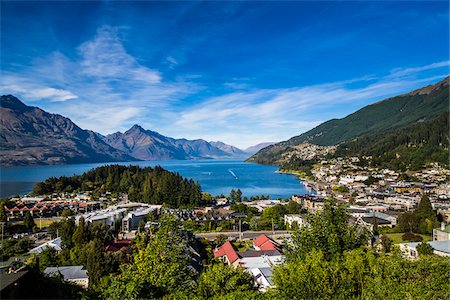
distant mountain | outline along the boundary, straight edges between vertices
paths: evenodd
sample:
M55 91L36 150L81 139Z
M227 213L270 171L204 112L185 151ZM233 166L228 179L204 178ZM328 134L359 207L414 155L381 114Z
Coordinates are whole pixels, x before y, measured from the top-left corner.
M313 144L324 146L335 145L352 140L359 137L380 134L384 132L399 129L421 122L427 121L437 117L448 110L449 106L449 76L443 80L435 84L398 96L386 99L367 106L341 119L333 119L323 123L312 129L300 135L283 142L272 145L261 150L251 157L249 161L266 164L278 164L282 155L292 147L307 141Z
M180 139L176 139L164 136L154 131L143 129L140 125L135 125L124 133L118 132L105 136L104 141L111 146L126 153L131 156L144 160L162 160L177 159L181 160L192 159L219 158L226 158L239 157L240 154L235 147L219 142L213 144L201 139L194 140Z
M212 141L211 140L210 144L229 154L234 156L235 157L248 157L249 155L249 153L238 148L234 146L229 145L219 141L216 142Z
M264 148L272 145L276 143L272 142L266 142L264 143L260 143L256 145L248 147L249 148L244 149L244 151L250 154L254 154Z
M59 115L46 112L39 108L27 106L13 95L1 96L0 119L0 162L1 166L14 165L47 164L80 163L125 161L137 160L132 157L106 144L97 134L92 131L81 129L69 119Z

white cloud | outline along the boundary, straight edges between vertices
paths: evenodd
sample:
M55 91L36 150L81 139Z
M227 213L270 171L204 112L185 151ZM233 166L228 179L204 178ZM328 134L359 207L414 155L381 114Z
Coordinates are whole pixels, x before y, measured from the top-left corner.
M389 74L388 78L393 78L405 76L418 73L429 70L447 67L447 72L450 65L450 61L448 59L447 61L443 61L434 63L427 65L418 67L406 68L397 68L392 70L390 76Z
M173 69L179 64L177 60L172 56L167 56L166 59L167 63L168 61L169 67L169 68Z
M46 57L36 59L32 65L17 71L3 71L0 92L15 94L25 101L40 101L39 106L47 110L67 116L83 128L95 130L105 134L126 129L135 123L169 136L223 141L244 148L261 142L284 140L308 130L331 117L342 117L358 108L378 100L414 89L425 83L430 83L446 75L423 78L427 71L449 66L449 60L412 68L400 68L383 77L367 76L359 78L315 85L286 88L262 89L251 88L253 78L232 78L223 85L235 91L229 93L200 100L198 95L196 104L190 104L186 97L202 90L201 83L193 83L188 80L202 81L202 74L185 74L170 82L166 80L161 72L145 65L130 54L114 28L106 26L100 28L93 39L82 43L77 49L77 56L70 58L59 52L52 53ZM175 67L180 62L173 56L166 56L169 67Z

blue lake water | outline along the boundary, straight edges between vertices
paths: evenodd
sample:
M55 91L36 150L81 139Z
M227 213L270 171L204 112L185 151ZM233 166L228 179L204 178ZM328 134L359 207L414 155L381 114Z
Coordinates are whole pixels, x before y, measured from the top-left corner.
M159 165L170 171L179 173L183 176L199 182L203 190L214 195L229 195L231 189L241 189L243 196L262 195L270 195L272 199L283 198L289 198L294 194L307 194L306 190L299 180L293 175L276 173L277 167L248 163L241 160L173 160L169 161L143 161L118 163L124 165L154 166ZM30 192L35 182L42 181L50 177L79 175L88 170L107 163L97 163L95 164L83 164L39 166L4 167L0 169L0 197L7 197L12 195L23 194Z

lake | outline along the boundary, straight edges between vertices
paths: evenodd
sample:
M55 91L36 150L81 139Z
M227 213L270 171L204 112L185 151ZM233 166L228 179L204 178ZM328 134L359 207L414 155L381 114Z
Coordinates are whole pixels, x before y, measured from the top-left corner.
M294 175L276 173L277 167L255 164L233 159L225 160L188 160L148 161L113 163L124 165L154 166L159 165L170 171L179 173L183 176L199 182L203 190L214 195L229 195L231 189L241 189L243 196L262 195L270 195L272 199L283 198L289 198L294 194L304 194L308 193L300 181ZM34 166L4 167L0 169L0 198L18 194L22 195L31 191L34 183L52 177L79 175L88 170L108 163L97 163L93 164L74 164L68 165Z

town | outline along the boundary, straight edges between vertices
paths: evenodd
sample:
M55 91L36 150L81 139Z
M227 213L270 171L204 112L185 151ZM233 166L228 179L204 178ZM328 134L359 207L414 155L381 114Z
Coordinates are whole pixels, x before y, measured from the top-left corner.
M304 195L292 195L291 199L272 199L268 196L243 197L240 190L232 190L229 196L214 196L203 191L202 197L204 205L186 208L172 208L162 204L152 204L129 200L127 194L107 191L100 195L90 191L72 192L57 192L45 195L26 196L7 199L2 206L2 283L2 295L11 295L26 281L28 270L34 262L45 277L61 275L64 281L74 283L87 290L94 284L98 292L102 273L93 279L86 265L69 265L45 257L64 253L68 247L75 247L76 232L92 231L103 234L99 252L114 256L115 266L132 263L132 256L143 236L155 234L161 225L160 220L166 215L172 216L183 230L198 242L191 249L195 259L195 269L200 273L203 266L220 263L248 272L252 279L252 287L262 293L276 288L273 278L273 267L282 264L286 259L283 252L298 230L310 226L311 216L322 214L329 198L345 209L349 223L367 232L365 244L380 252L392 252L396 247L410 260L417 259L424 245L429 246L433 255L450 257L450 186L448 182L450 171L434 163L428 168L408 175L390 170L356 166L357 158L338 158L316 164L312 170L313 177L298 182L308 187L309 193ZM423 220L411 214L427 203L432 214ZM80 246L89 239L84 237ZM417 224L411 227L411 220ZM70 224L73 228L64 228Z

